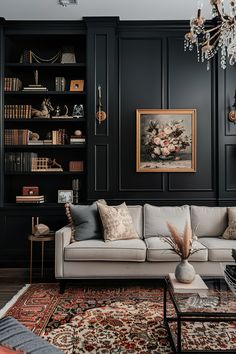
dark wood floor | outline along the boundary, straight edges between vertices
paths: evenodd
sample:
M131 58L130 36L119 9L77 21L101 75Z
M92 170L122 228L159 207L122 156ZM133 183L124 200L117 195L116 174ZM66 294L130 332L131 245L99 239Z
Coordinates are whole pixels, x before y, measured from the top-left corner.
M29 270L20 268L14 269L16 268L0 268L0 309L21 289L24 285L29 283ZM33 274L33 282L55 282L54 273L54 269L45 269L44 276L43 280L41 278L40 269L34 269Z

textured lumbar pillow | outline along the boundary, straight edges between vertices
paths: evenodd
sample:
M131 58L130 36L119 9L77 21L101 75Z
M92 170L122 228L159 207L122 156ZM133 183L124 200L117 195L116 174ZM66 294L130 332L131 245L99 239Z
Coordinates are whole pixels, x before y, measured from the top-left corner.
M100 218L97 207L96 202L92 203L94 204L88 205L76 205L69 203L65 203L66 212L70 225L72 229L72 235L71 242L87 240L92 239L102 239L102 227ZM98 200L102 204L106 204L105 200Z
M97 202L97 204L102 223L104 231L104 241L110 241L132 239L138 239L139 237L134 227L132 219L125 202L118 206L108 206Z
M228 208L228 220L229 218L228 226L224 232L223 237L225 239L236 239L236 209L234 208Z

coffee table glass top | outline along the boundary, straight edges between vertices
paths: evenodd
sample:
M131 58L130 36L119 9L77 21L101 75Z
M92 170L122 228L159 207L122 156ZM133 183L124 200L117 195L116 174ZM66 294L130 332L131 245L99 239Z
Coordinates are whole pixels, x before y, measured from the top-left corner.
M222 278L212 279L203 279L207 286L208 286L208 290L204 290L196 291L198 290L188 291L184 290L183 292L177 291L179 292L174 292L171 285L167 279L167 285L171 294L174 304L176 308L179 313L183 313L187 315L196 315L196 313L204 314L209 316L212 314L216 313L223 316L230 317L230 315L235 318L236 314L236 295L229 288L226 282L222 276Z

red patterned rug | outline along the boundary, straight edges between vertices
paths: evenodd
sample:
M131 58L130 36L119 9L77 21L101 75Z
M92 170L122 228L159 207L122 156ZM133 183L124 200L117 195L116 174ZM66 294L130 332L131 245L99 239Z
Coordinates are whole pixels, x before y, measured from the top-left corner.
M167 331L163 324L163 290L145 286L135 286L131 285L123 288L113 288L109 287L103 288L81 288L74 286L66 289L64 294L60 296L58 284L33 284L20 296L16 302L3 316L11 315L27 327L66 353L119 354L141 354L156 353L168 354L172 353ZM183 343L185 349L224 349L235 348L236 354L236 330L235 323L227 324L222 323L218 324L188 324L183 332Z

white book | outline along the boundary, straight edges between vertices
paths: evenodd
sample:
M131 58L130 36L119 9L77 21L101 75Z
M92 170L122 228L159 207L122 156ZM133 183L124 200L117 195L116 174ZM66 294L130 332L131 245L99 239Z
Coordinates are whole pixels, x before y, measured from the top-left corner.
M175 293L176 292L180 293L183 292L198 292L204 290L208 290L208 288L207 286L200 276L201 275L196 274L194 280L189 284L178 282L175 277L174 273L169 273L169 279L172 287Z

